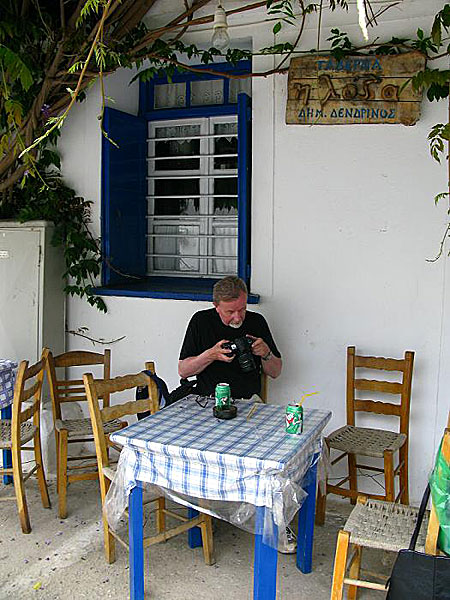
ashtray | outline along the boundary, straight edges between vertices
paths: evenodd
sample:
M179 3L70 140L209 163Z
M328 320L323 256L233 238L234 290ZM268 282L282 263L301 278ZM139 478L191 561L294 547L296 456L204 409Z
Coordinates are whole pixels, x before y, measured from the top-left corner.
M213 413L216 418L228 420L236 417L237 413L237 408L234 404L226 407L220 407L214 406L213 409Z

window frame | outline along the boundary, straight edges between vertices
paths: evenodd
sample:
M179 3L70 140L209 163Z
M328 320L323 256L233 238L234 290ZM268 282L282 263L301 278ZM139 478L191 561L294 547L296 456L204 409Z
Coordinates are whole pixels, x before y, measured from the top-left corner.
M234 114L233 109L237 103L230 103L230 79L219 74L220 73L232 73L235 75L251 73L251 60L242 60L233 65L229 63L221 63L210 65L199 65L195 66L196 72L180 72L176 71L171 75L170 79L166 76L153 77L150 81L139 82L139 104L138 115L148 120L159 119L171 119L178 110L189 111L184 113L188 117L203 116L203 109L206 108L212 109L211 115L214 115L214 109L219 109L221 114ZM203 80L224 80L224 101L221 105L191 106L190 84L194 81L200 81ZM160 84L166 84L168 83L186 83L186 106L182 108L154 109L155 95L155 87ZM213 68L217 74L206 72ZM205 73L200 73L205 69ZM230 113L225 111L230 110Z
M251 117L251 105L249 96L243 93L238 94L237 103L229 103L229 79L219 75L178 72L171 77L170 82L186 82L188 91L193 80L224 79L224 104L193 106L183 108L153 109L155 85L168 82L168 77L159 77L147 82L140 82L139 93L139 112L136 118L145 122L155 122L199 117L200 118L236 115L238 122L238 229L238 275L250 284L250 199L251 139L249 132ZM212 300L212 285L218 278L162 276L158 274L131 279L114 275L108 263L104 261L102 273L103 286L95 288L95 293L102 295L204 300ZM103 141L102 190L102 245L105 256L109 256L110 241L109 236L112 210L109 205L108 192L109 188L105 173L109 168L109 155L113 152L104 145L110 143L105 137ZM242 61L235 71L249 72L251 68L250 61ZM228 64L214 65L215 69L220 68L222 72L233 70L233 66ZM249 303L259 302L259 295L249 294ZM114 135L108 131L108 115L105 116L106 132L114 139ZM120 112L109 108L104 111Z

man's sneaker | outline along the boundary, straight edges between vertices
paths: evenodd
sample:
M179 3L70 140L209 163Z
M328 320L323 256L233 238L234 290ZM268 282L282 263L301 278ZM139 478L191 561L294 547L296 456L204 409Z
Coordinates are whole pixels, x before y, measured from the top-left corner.
M294 532L290 527L286 527L285 531L286 533L285 540L280 541L278 548L278 552L285 554L294 554L297 549L297 537Z

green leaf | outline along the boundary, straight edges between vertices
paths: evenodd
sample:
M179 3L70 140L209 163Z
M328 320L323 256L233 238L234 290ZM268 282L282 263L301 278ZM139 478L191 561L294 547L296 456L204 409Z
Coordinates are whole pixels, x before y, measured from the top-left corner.
M7 99L4 104L5 110L8 115L8 122L11 120L15 123L20 126L22 121L23 111L23 107L21 103L17 100L11 99Z
M431 34L431 36L434 42L439 46L441 45L442 39L442 35L440 18L437 15L433 23Z
M282 22L278 22L274 25L273 29L273 33L276 34L280 31L282 26L281 23Z
M23 89L27 92L33 83L33 76L30 70L20 56L4 45L0 43L0 63L2 66L4 71L9 75L11 79L19 81Z
M68 69L68 73L75 73L79 71L81 71L84 66L85 62L83 61L77 61Z
M434 202L436 206L439 202L439 201L444 199L448 197L449 196L449 192L444 192L437 194L434 198Z
M101 10L107 2L104 0L86 0L84 5L80 12L80 15L76 24L78 28L90 15L99 14L100 10Z
M60 169L61 163L60 157L57 152L48 149L44 149L40 154L39 161L40 165L45 168L53 165Z

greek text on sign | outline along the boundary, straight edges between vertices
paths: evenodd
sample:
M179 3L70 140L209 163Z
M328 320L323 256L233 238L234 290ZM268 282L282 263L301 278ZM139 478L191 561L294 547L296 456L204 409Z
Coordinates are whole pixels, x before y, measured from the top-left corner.
M426 58L419 52L411 52L403 54L388 56L348 56L338 60L331 56L322 55L292 58L289 70L286 124L356 124L401 123L405 125L415 125L420 115L421 93L414 91L409 80L416 73L424 69Z

